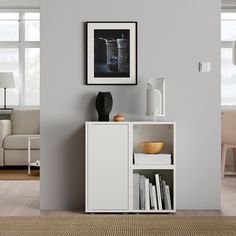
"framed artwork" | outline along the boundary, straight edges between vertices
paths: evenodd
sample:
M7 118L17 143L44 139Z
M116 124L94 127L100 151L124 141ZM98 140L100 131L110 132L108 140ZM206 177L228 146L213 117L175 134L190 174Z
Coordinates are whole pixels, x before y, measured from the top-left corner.
M86 54L87 66L87 79L86 83L89 85L137 85L137 22L86 22L86 39L87 47Z

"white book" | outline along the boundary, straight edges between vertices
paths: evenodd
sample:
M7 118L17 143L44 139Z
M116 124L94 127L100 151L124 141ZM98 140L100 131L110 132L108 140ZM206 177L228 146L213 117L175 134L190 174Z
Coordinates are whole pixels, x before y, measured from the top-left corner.
M141 160L135 160L135 165L171 165L171 160L167 161L155 161Z
M142 175L140 175L139 186L139 209L144 210L145 210L145 177Z
M171 154L167 154L163 153L159 154L152 154L138 153L134 153L134 157L137 158L155 158L153 159L158 158L165 158L163 159L171 157Z
M149 179L147 178L145 178L145 210L150 210L150 203L149 188Z
M137 161L139 160L142 161L140 160L154 161L167 161L172 159L170 157L160 158L156 158L142 157L140 158L138 157L133 158Z
M153 184L149 183L149 189L150 203L150 209L153 210L154 210L154 198L152 190L152 185Z
M168 209L171 210L172 208L171 200L170 193L169 185L166 185L166 191L167 197Z
M137 161L161 161L159 162L164 161L168 161L172 159L168 157L166 158L153 158L145 157L143 158L134 158L136 162Z
M159 174L155 174L156 188L157 197L158 205L158 209L160 210L164 209L162 207L161 192L160 185L160 181Z
M156 189L154 185L152 185L152 191L154 202L154 210L158 210L157 204L157 200Z
M142 154L136 153L138 154L134 154L134 164L163 164L170 165L171 163L171 154Z
M143 165L144 166L153 165L166 166L164 165L168 166L171 166L171 163L169 162L163 163L149 162L150 163L144 162L137 162L133 165L138 166L142 166Z
M139 184L140 177L139 174L135 173L133 175L133 209L135 210L139 210L140 205L139 204L140 200L139 202L139 194L140 196L139 189L140 189Z

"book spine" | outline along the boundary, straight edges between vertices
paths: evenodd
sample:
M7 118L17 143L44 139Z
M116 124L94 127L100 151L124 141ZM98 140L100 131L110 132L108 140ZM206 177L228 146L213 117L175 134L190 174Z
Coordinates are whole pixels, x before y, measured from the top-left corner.
M139 210L139 182L140 178L139 174L134 173L133 176L133 209L135 210Z
M158 210L157 203L157 198L155 186L152 185L152 190L154 202L154 210Z
M162 177L160 174L159 178L160 184L161 198L163 205L164 203L164 195L163 192L164 194L163 189L162 181Z
M138 153L134 153L134 158L171 158L171 154L148 154Z
M171 200L170 193L169 185L166 185L167 201L168 205L168 209L171 210L172 208Z
M170 157L166 158L147 158L149 157L145 158L141 158L137 157L133 159L135 159L135 161L146 161L144 160L149 161L159 161L160 162L165 161L169 161L172 159Z
M150 203L149 188L149 179L147 178L145 178L145 210L150 210Z
M162 205L161 194L160 183L159 174L155 174L156 188L157 197L158 201L158 206L159 210L162 210Z
M149 183L149 188L150 202L150 209L153 210L154 210L154 198L152 189L152 185L153 184Z
M171 161L160 161L162 162L158 161L151 161L139 160L135 160L135 165L171 165Z
M168 207L167 195L166 188L166 183L163 179L162 182L163 189L164 201L164 209L166 210L170 209Z
M145 177L141 175L140 178L140 184L139 188L140 187L139 191L140 195L140 208L138 209L145 210Z

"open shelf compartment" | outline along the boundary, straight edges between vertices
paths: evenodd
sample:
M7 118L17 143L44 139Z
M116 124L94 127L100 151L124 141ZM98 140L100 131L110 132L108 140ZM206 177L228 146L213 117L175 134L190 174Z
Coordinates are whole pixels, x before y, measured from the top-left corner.
M172 158L172 165L176 164L175 163L175 127L174 123L149 123L134 123L133 126L133 146L132 144L133 153L143 153L143 151L140 146L140 143L144 141L160 141L164 142L164 147L161 153L166 153L171 154Z
M131 166L131 212L136 213L172 213L176 212L175 177L176 159L176 140L175 136L176 130L174 122L133 122L131 129L132 131L131 156L130 164ZM157 210L152 209L148 210L140 209L142 208L137 209L137 203L135 209L134 204L134 189L133 174L140 174L149 179L149 182L156 187L155 174L159 174L163 180L165 180L167 185L169 186L171 203L171 209L165 209L163 199L161 200L163 206L162 210L157 209ZM160 153L171 154L171 164L144 164L140 165L134 163L134 153L144 153L140 146L140 142L145 141L160 141L164 142L164 148Z
M145 213L145 212L149 213L153 212L153 213L157 212L168 213L174 212L176 211L175 200L175 185L174 170L168 169L164 170L156 169L142 170L138 169L140 170L133 170L133 174L135 173L141 175L139 176L143 175L144 177L149 179L149 183L150 183L155 186L155 191L156 189L156 185L155 174L159 174L160 175L162 180L165 180L167 186L168 185L169 186L171 203L171 209L165 209L164 205L164 201L162 198L162 206L163 206L162 210L159 210L159 206L157 210L152 209L148 210L141 209L140 206L140 202L139 204L139 209L134 209L134 187L132 190L132 212L136 212ZM132 185L133 187L135 186L133 185ZM132 180L133 182L133 177ZM139 200L140 201L140 197Z

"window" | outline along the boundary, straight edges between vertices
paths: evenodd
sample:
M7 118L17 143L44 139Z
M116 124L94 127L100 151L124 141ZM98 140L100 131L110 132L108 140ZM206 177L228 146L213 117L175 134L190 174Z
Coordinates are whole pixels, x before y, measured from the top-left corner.
M14 77L16 84L16 88L12 89L7 89L7 106L40 106L40 29L40 13L36 10L26 9L28 10L0 10L0 71L9 71L14 73ZM3 106L3 89L0 89L0 106Z
M221 105L227 106L227 105L231 106L231 105L235 106L236 104L236 67L232 62L232 48L233 40L236 40L236 10L235 12L229 11L227 13L226 9L225 11L221 13L221 39L222 43L221 52Z

